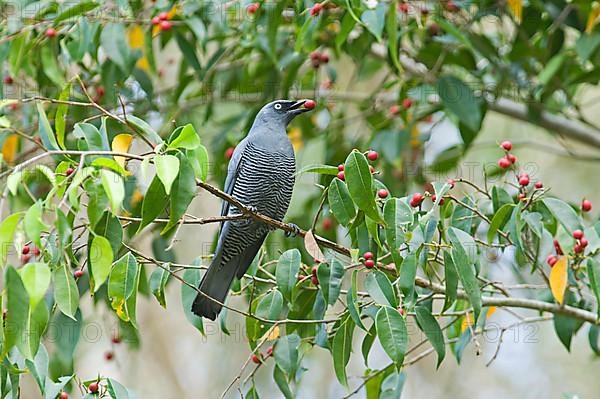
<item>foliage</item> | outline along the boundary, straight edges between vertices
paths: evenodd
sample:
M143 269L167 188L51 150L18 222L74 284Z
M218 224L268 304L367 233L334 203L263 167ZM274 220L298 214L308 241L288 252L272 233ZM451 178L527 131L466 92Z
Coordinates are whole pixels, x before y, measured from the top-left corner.
M524 118L534 123L553 113L559 129L575 120L592 125L581 115L577 93L600 80L598 6L585 0L509 1L507 6L493 0L404 3L396 1L329 1L318 5L306 2L121 1L110 2L22 1L17 8L3 8L0 42L3 98L0 102L1 187L0 264L3 268L0 397L17 397L21 373L31 373L46 399L81 386L90 398L98 381L101 395L118 399L132 397L127 389L109 377L78 378L73 354L78 338L47 345L48 323L66 323L79 333L85 316L79 306L80 298L92 296L94 303L113 310L120 327L117 339L127 336L133 350L138 344L137 297L153 295L159 305L174 311L179 305L166 302L165 287L180 284L182 309L189 321L203 334L203 323L189 309L205 266L178 264L173 252L180 226L221 222L227 218L197 219L186 212L199 189L228 202L236 201L208 182L223 183L228 150L241 139L261 105L274 98L320 96L315 117L296 120L289 134L303 163L298 176L316 176L317 186L298 190L288 217L299 225L312 228L287 241L275 232L237 289L248 302L246 310L228 306L219 321L226 332L227 314L238 313L245 317L250 348L259 365L274 356L273 377L286 399L293 396L303 370L302 360L315 346L329 351L337 380L349 387L346 368L359 335L366 369L363 382L350 388L350 395L365 387L370 396L399 397L405 378L402 369L435 351L439 367L450 350L459 362L468 345L489 328L486 318L497 308L529 308L541 314L522 323L553 320L558 337L568 350L573 336L586 324L592 350L597 354L600 289L600 224L578 207L547 195L547 189L522 180L518 164L481 170L485 185L465 179L429 183L428 172L451 169L474 141L490 108L502 113L497 98L526 104ZM526 296L515 296L509 284L492 282L489 251L511 263L518 276L541 282L540 288ZM447 119L457 126L462 142L425 165L422 148L438 122ZM368 368L369 351L377 338L391 361L378 371ZM414 320L432 346L417 356L406 323ZM289 232L293 228L246 209L244 214ZM153 235L152 256L136 248L141 235ZM337 82L348 73L364 89L354 92ZM411 191L418 185L427 187L424 200L415 200ZM252 382L243 388L248 397L259 397ZM378 150L377 162L356 148Z

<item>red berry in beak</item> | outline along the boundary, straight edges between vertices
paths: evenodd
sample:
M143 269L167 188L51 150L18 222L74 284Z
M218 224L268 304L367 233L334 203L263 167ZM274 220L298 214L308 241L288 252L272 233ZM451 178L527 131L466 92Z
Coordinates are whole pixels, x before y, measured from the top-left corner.
M316 106L316 102L313 100L307 100L304 104L304 108L311 110L315 108Z

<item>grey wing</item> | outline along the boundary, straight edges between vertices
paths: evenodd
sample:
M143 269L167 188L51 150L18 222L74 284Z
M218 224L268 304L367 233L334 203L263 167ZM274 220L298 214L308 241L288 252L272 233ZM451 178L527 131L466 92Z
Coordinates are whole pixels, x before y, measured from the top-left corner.
M243 139L236 147L233 154L231 159L228 165L228 172L225 183L224 190L227 194L232 195L235 184L242 162L243 154L247 144L247 139ZM221 216L226 216L229 211L229 202L223 200L221 212Z

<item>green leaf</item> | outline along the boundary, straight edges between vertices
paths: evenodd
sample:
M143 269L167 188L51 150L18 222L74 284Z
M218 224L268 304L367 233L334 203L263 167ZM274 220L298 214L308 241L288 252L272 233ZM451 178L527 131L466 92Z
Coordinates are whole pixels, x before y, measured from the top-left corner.
M208 152L205 146L199 145L196 149L192 150L186 150L186 153L188 160L191 164L194 171L196 177L203 182L205 182L207 178L208 174L209 158Z
M202 318L197 316L191 311L193 303L198 293L195 288L198 286L201 280L200 269L186 269L183 274L182 279L188 284L181 284L181 302L184 313L189 322L204 335L204 331ZM199 266L201 263L201 259L197 258L192 262L194 266Z
M54 53L52 43L48 43L45 45L41 46L39 55L41 59L41 64L45 75L54 83L58 86L64 85L65 81L64 74L61 68L58 64L58 59L57 54Z
M299 362L298 348L301 342L300 337L296 334L292 334L286 336L280 337L275 345L273 354L277 365L283 371L290 376L295 375Z
M375 9L370 9L363 12L361 16L361 20L365 27L376 37L379 42L382 38L382 34L385 22L385 15L387 7L386 3L379 3Z
M48 226L43 223L42 218L43 209L42 202L38 201L32 205L26 213L24 219L23 224L25 232L27 236L38 248L42 248L41 239L41 233L47 230Z
M178 154L180 164L179 173L173 183L170 201L169 223L165 226L160 234L164 234L179 223L180 218L184 216L187 210L189 205L195 197L197 187L193 168L183 154Z
M132 326L136 329L138 328L137 323L137 299L138 291L140 288L140 283L142 275L145 277L146 275L142 268L138 265L136 260L136 272L133 285L133 289L132 293L126 301L125 307L125 311L128 319ZM144 286L146 283L144 281Z
M157 155L155 158L155 163L157 175L161 182L162 182L165 189L165 193L169 196L172 185L176 178L179 172L179 168L180 164L179 160L176 156L172 155Z
M53 23L56 25L60 22L65 21L84 14L98 7L100 4L96 2L90 1L82 1L84 2L79 2L59 14L53 19Z
M127 42L127 34L124 25L116 23L109 23L103 27L100 38L101 44L105 51L107 56L120 68L123 73L129 74L131 67L131 50Z
M147 140L154 144L158 145L163 143L163 141L159 134L145 121L133 115L128 115L127 118L128 122L135 127L142 136Z
M355 324L360 328L367 331L361 320L360 315L360 309L358 303L358 284L357 282L358 270L354 270L352 274L351 281L351 286L347 293L346 300L349 314Z
M4 284L6 291L6 319L4 323L4 342L2 348L3 357L16 345L23 343L22 334L23 331L22 326L26 326L28 321L29 307L29 299L24 285L17 271L11 266L6 268Z
M471 253L474 249L474 242L473 247L465 248L464 244L459 237L467 234L460 230L450 226L448 233L448 237L453 247L452 250L452 258L458 275L468 296L474 311L474 319L477 320L481 310L482 305L480 289L475 274L473 260L469 257L468 252Z
M451 255L449 251L444 251L444 268L445 274L444 276L446 284L445 300L443 309L445 310L449 308L455 302L457 298L458 282L459 278Z
M401 265L400 270L399 283L399 287L404 295L406 301L411 299L413 295L415 287L415 281L417 269L417 256L416 251L407 255L404 259Z
M18 224L23 214L24 213L19 212L11 215L5 218L0 224L0 243L4 243L0 247L0 267L3 267L6 262L9 251L16 249L13 241L15 232Z
M90 260L89 258L89 263L91 275L91 285L93 294L98 291L98 290L106 280L110 272L113 259L113 251L110 242L104 236L95 236L92 240L89 252Z
M79 292L73 274L66 263L64 263L56 268L53 273L52 278L54 290L54 299L61 312L75 321L75 314L79 305Z
M89 165L100 169L104 168L109 169L117 173L122 176L126 176L130 174L127 170L123 168L120 164L113 159L109 158L95 158Z
M570 233L578 229L583 229L580 219L573 208L563 201L553 198L546 198L542 200L544 204L563 227Z
M292 301L292 293L297 281L297 276L299 272L301 264L301 255L298 249L293 248L283 253L279 258L275 272L276 280L278 289L280 290L286 300L291 303Z
M337 176L338 172L338 168L334 166L319 164L314 164L301 168L295 175L299 176L306 173L314 173Z
M108 280L108 296L111 302L112 307L123 321L129 321L125 308L126 301L133 294L135 281L137 270L137 263L134 256L129 252L113 263Z
M33 309L44 297L48 289L50 283L51 275L50 269L49 269L47 264L34 262L36 263L28 263L20 269L21 278L29 297L30 303L30 307Z
M349 317L346 317L341 320L341 323L333 338L331 350L333 359L335 373L339 382L346 387L348 386L346 371L346 366L348 363L350 358L352 347L352 340L355 324L351 322Z
M481 109L482 103L480 98L476 96L471 88L458 78L451 76L441 76L438 80L436 89L439 95L445 108L457 116L456 117L470 129L476 132L480 130L483 117ZM464 143L467 145L470 143Z
M396 198L392 198L385 202L384 211L384 218L386 225L386 238L390 246L394 249L398 249L402 244L406 242L406 236L403 227L413 222L413 211L406 202Z
M515 204L504 204L496 213L493 217L490 224L487 235L488 242L491 243L498 232L506 223L509 219Z
M386 305L395 308L398 306L394 289L390 281L384 273L378 270L369 272L365 281L365 286L367 291L373 300L378 304Z
M590 282L590 285L595 296L597 301L597 305L598 319L600 319L600 262L593 258L589 258L587 262L587 271Z
M317 270L317 275L319 282L319 286L322 291L325 302L330 305L334 305L340 293L342 279L345 271L343 263L332 254L328 255L327 263L320 264Z
M41 102L38 102L36 105L38 113L38 127L39 135L42 141L43 146L48 150L59 150L58 145L55 137Z
M129 394L127 389L122 385L113 379L109 378L107 378L108 388L108 392L110 395L111 399L129 399Z
M346 226L356 217L356 209L346 185L342 181L337 178L334 178L331 183L328 190L328 199L329 205L334 216L339 223Z
M273 320L277 320L283 308L283 297L281 293L276 289L271 291L262 297L258 303L256 310L256 315L264 319Z
M417 322L419 327L425 334L427 338L436 352L438 357L436 368L439 368L445 356L445 342L443 333L437 321L426 307L422 306L416 306L415 309Z
M382 306L377 313L375 323L378 337L384 350L397 367L401 367L406 353L408 342L407 329L403 318L396 309L391 308L387 306Z
M165 287L167 283L170 276L170 263L164 263L162 267L157 267L151 274L149 283L150 289L152 293L158 301L160 305L164 308L166 308Z
M382 217L376 204L374 192L373 180L368 163L364 155L354 149L347 158L345 164L345 179L350 194L358 207L365 212L365 214L378 223L383 223Z
M168 198L163 185L156 175L152 181L147 191L142 204L142 221L139 226L137 231L138 233L160 215L166 207Z
M398 47L398 21L396 8L393 4L392 6L388 8L388 11L386 19L386 30L388 38L389 44L388 43L389 55L393 64L396 68L398 72L402 72L403 70L399 60Z
M100 130L95 126L89 123L77 123L74 127L73 134L76 138L84 140L87 147L83 146L81 140L78 144L81 150L101 151L110 151L110 146L105 128ZM88 157L92 160L99 158L100 156L93 155ZM103 126L106 122L106 119L103 120Z
M123 179L117 174L109 170L104 169L100 171L102 185L109 199L111 205L111 209L114 214L118 214L121 208L123 201L125 197L125 189Z
M294 395L291 390L285 376L284 372L283 372L277 365L273 367L273 378L275 382L286 399L294 399Z
M539 73L538 78L540 85L547 85L552 79L560 69L566 58L566 53L559 53L551 59L545 66L543 70Z
M179 134L168 144L168 149L173 149L182 148L192 150L197 148L201 144L200 139L197 133L192 124L186 124L183 128Z

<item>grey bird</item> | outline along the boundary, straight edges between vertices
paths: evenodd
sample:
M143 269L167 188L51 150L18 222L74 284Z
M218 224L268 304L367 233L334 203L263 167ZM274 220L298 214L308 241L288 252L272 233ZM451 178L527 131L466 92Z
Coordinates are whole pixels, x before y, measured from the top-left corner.
M224 191L254 210L279 221L283 220L291 200L295 177L295 159L293 147L287 135L287 126L296 116L311 110L315 104L310 100L278 100L265 105L258 113L247 136L236 148L229 163ZM192 313L215 321L219 313L232 284L234 277L241 278L245 273L258 252L271 228L266 224L254 219L228 220L221 224L215 255L199 286L199 292L192 306ZM240 214L240 210L224 201L221 212L222 216Z

